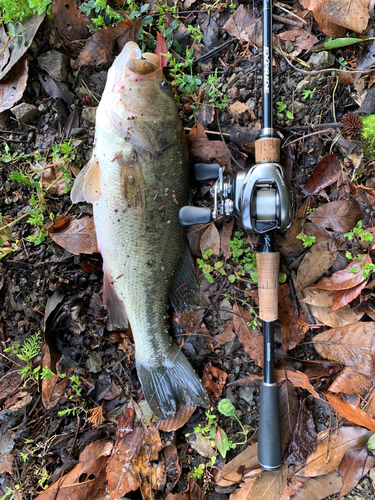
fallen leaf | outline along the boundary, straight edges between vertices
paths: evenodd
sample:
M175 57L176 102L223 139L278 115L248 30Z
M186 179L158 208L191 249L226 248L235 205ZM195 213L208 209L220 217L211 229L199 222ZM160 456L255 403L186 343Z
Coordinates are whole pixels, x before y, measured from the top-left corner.
M230 105L229 110L230 115L234 118L236 122L239 122L240 118L242 118L244 113L250 113L250 109L249 108L246 104L239 101L235 101L234 103Z
M166 498L165 500L204 500L204 496L202 490L192 478L190 478L189 481L187 489L184 492L175 494L170 493Z
M6 74L10 71L17 62L26 52L30 46L38 29L46 14L41 15L35 14L30 17L26 18L21 22L17 23L12 23L12 33L10 30L9 24L8 27L9 33L2 31L3 39L1 45L5 44L8 34L11 34L10 40L7 46L7 53L11 57L0 58L0 80L2 80Z
M98 253L94 220L92 217L82 217L84 218L70 220L68 224L64 226L61 230L50 232L49 234L52 240L66 250L75 255L79 255L80 253L89 254Z
M366 279L363 276L363 269L359 267L362 263L362 260L356 259L348 264L345 269L335 272L330 276L322 279L311 288L326 290L345 290L354 287L362 282ZM372 262L370 255L365 255L363 265L367 264ZM349 272L356 268L359 269L355 272Z
M278 360L276 367L277 369L290 370L294 371L299 369L301 371L311 380L319 379L323 377L330 377L341 369L341 366L327 361L308 361L300 359L288 357L283 357Z
M351 367L361 374L368 375L372 374L373 364L373 360L372 356L375 330L375 323L371 322L366 323L362 322L361 323L353 324L331 329L315 336L312 341L315 348L321 357L328 359L342 365Z
M250 13L242 3L235 11L223 27L230 35L244 41L249 42L260 47L262 42L262 29L261 18Z
M304 482L294 480L294 478L292 478L292 480L285 485L282 493L279 500L291 500L292 496L294 499L293 495L295 495L299 489L303 486Z
M11 242L8 237L8 234L12 239L12 226L8 227L5 227L12 222L12 219L6 216L5 216L1 218L1 225L5 228L1 230L0 231L0 239L1 237L0 243L1 241L0 247L4 248L7 247L11 248Z
M88 29L80 11L73 0L53 0L52 5L51 12L54 24L60 37L64 37L68 40L82 40L87 38L88 34Z
M223 487L231 486L241 481L244 472L247 471L257 469L259 468L258 458L257 457L258 447L257 443L250 445L241 453L228 463L220 470L216 480L216 485Z
M287 379L279 386L279 402L280 424L281 436L282 456L283 456L288 446L297 421L297 417L299 410L300 403L294 387Z
M159 475L159 480L163 481L162 477L163 473L162 469L157 469L159 454L163 446L158 429L153 424L149 424L145 437L137 457L134 462L134 470L139 474L141 481L140 489L143 499L148 500L154 500L154 496L152 490L152 485L156 486L156 476ZM113 500L117 500L117 497L112 497Z
M247 375L227 384L227 386L248 387L254 386L255 387L259 387L260 384L263 380L263 376L255 375Z
M277 35L277 39L285 41L290 41L293 45L295 49L289 55L295 57L299 55L303 50L308 50L319 40L305 30L300 28L295 28L290 30L285 31Z
M208 226L204 233L202 234L200 242L200 248L202 253L208 249L212 249L213 253L212 252L213 257L219 256L220 250L220 240L219 233L214 222L211 222Z
M352 200L342 200L324 204L317 208L310 214L306 217L319 226L331 229L338 232L349 232L363 216L364 214L357 204Z
M162 451L164 458L165 467L168 472L168 480L165 489L167 495L174 487L177 483L180 477L182 469L179 461L178 452L176 446L173 444L165 447Z
M283 370L275 370L275 376L279 385L281 383L286 379L292 383L294 387L298 387L306 390L313 396L318 399L321 399L319 395L310 383L308 377L303 373L299 371Z
M223 253L226 260L230 258L231 256L231 249L229 246L229 242L231 239L233 231L234 222L234 218L230 218L232 219L228 222L224 222L223 226L219 232L220 236L220 244L221 252Z
M314 244L304 257L303 260L298 269L297 276L297 287L299 291L309 287L319 279L322 275L325 272L330 268L337 257L337 252L331 252L329 244L325 243L321 244Z
M307 296L300 301L310 305L321 307L325 307L330 308L333 304L333 293L330 291L318 290L313 287L305 290L303 291L309 293L305 295Z
M290 465L292 464L297 465L305 461L306 457L315 449L317 435L314 422L313 414L308 404L308 399L302 400L300 405L296 423L286 454L284 458L284 463Z
M62 159L56 159L53 163L48 165L42 170L41 175L41 180L43 188L48 188L48 191L53 194L57 194L59 196L63 196L66 192L66 184L61 167L64 166L64 168L70 172L69 166Z
M166 419L162 419L157 422L156 426L158 430L165 432L170 432L175 431L185 425L190 418L194 412L196 408L195 406L179 406L176 411L175 415L167 417Z
M362 293L360 292L366 287L368 280L366 279L361 283L349 289L345 290L335 291L334 294L334 299L331 311L335 311L347 305ZM360 272L364 272L361 269Z
M316 194L326 187L330 186L332 184L337 181L341 168L338 155L336 154L330 154L332 155L327 155L320 160L314 169L307 182L302 190L304 195L312 195Z
M366 0L330 0L323 8L322 14L327 17L327 19L336 24L358 33L362 33L366 29L369 18L369 14Z
M215 346L218 345L220 346L229 342L233 340L236 336L233 330L233 320L231 320L227 325L224 331L221 333L213 337L212 340L214 342Z
M252 321L252 317L246 309L242 308L235 303L233 307L233 311L234 329L239 341L242 345L244 350L248 355L252 359L261 367L263 367L263 338L259 331L246 324Z
M10 474L11 476L13 473L13 454L9 452L7 453L3 453L5 454L0 453L0 472L2 473L6 472Z
M28 71L28 66L26 58L21 58L13 67L6 77L0 83L0 113L9 109L22 98L22 97L27 85Z
M243 497L249 500L253 499L262 500L278 500L283 490L287 480L288 474L288 468L286 465L282 465L278 471L274 472L264 472L257 477L252 488L251 492L251 496Z
M220 399L220 398L228 376L226 372L215 367L209 362L205 367L202 378L202 383L208 394L210 398L212 397L215 399Z
M199 121L196 121L193 127L186 138L189 146L189 157L196 163L202 162L205 163L218 163L222 166L225 167L226 173L231 172L231 158L225 145L222 141L215 140L209 141L203 127Z
M46 73L38 72L38 77L39 81L47 95L56 99L61 99L66 102L70 106L73 102L73 96L66 85L62 82L58 82L54 80Z
M229 500L251 500L252 496L252 490L255 482L257 478L255 477L251 477L246 479L245 479L234 492L230 495Z
M346 451L353 448L364 447L372 433L368 430L360 427L341 427L331 432L329 430L319 433L317 446L313 452L307 457L305 466L298 471L298 476L307 477L317 477L334 471L339 465Z
M307 329L308 321L300 308L298 318L295 317L293 309L293 304L290 295L290 288L288 284L279 285L278 294L278 316L282 324L281 334L282 332L282 345L285 352L295 347L305 336Z
M57 405L67 386L69 381L67 377L62 379L53 373L49 378L43 379L41 384L42 392L42 403L45 409L49 410L53 408Z
M308 478L305 483L292 498L294 500L320 500L336 493L339 492L342 487L343 481L336 471L334 471L319 477ZM298 481L303 478L297 475L293 480Z
M344 27L338 25L330 20L327 16L323 14L323 7L327 4L329 0L299 0L300 4L307 9L313 12L314 18L318 24L319 28L325 35L330 36L345 36L346 31Z
M69 500L80 500L83 498L90 498L90 500L98 500L103 497L104 491L105 478L103 478L103 473L108 461L108 457L112 451L113 445L112 441L107 438L103 438L87 446L81 453L79 457L79 462L70 472L54 483L46 490L39 495L36 500L65 500L69 497ZM95 479L99 477L104 480L99 490L98 485ZM82 476L88 478L84 481L80 482Z
M343 371L342 371L328 388L329 392L336 393L355 394L364 395L371 389L372 385L372 381L370 376L367 376L357 372L356 370L349 367L344 367Z
M325 395L332 407L338 414L342 416L349 421L366 428L375 432L375 421L369 414L365 412L357 406L351 403L342 401L338 396L332 395L327 393Z
M204 436L198 432L190 434L187 438L189 445L201 456L208 458L214 457L216 453L211 444L211 440Z
M340 492L339 498L351 492L357 485L360 480L363 476L364 469L368 455L367 447L365 447L348 450L343 457L342 461L338 469L338 471L343 480L343 486Z
M309 305L309 309L312 315L320 322L324 324L333 328L345 326L351 324L358 323L358 319L357 317L349 306L345 306L341 308L336 311L332 312L330 307L323 307L312 305ZM313 295L316 297L318 294L315 292L324 292L326 294L331 294L331 300L327 301L327 305L331 302L333 305L333 296L334 292L330 291L326 291L306 289L301 292L304 298L309 300L309 296Z

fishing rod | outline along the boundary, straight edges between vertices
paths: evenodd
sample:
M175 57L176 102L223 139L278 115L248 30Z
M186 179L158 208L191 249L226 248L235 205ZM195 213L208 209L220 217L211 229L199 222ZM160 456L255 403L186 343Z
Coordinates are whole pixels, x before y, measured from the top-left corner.
M273 126L272 77L272 0L263 0L262 109L262 128L260 136L255 142L255 165L247 171L237 173L233 179L224 182L224 170L219 164L194 164L194 176L199 181L217 179L211 189L214 202L214 208L186 206L180 209L179 216L180 223L185 226L202 223L207 223L221 215L234 215L242 224L246 232L256 233L260 235L260 243L256 254L259 298L259 316L263 323L264 351L264 379L260 387L260 399L258 445L258 461L263 469L272 471L280 467L282 458L280 434L278 387L274 379L274 323L278 317L278 283L280 256L276 249L275 236L276 229L286 229L290 224L292 216L292 192L290 182L288 177L280 164L280 139L274 136Z

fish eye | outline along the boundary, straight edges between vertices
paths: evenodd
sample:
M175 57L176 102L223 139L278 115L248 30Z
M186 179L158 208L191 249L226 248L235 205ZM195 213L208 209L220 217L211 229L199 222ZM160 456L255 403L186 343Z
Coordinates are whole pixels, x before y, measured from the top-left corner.
M170 93L171 91L171 84L167 81L162 81L160 84L160 86L162 90L167 92Z

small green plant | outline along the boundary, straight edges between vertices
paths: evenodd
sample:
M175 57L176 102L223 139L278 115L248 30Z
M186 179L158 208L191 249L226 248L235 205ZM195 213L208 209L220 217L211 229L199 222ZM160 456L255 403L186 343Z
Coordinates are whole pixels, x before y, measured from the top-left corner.
M242 434L244 435L244 441L240 443L234 443L236 447L246 443L247 439L248 431L247 432L238 418L235 413L235 408L234 406L229 399L223 399L219 401L218 406L218 411L222 414L227 417L233 417L236 419L242 430Z
M26 18L34 14L42 15L50 1L48 0L17 0L17 3L13 0L0 0L0 15L1 19L5 24L10 23L14 24L22 21Z
M51 149L52 149L52 159L54 163L56 160L60 160L63 162L59 169L62 171L62 176L65 182L65 187L63 191L64 193L68 193L72 187L74 183L71 173L65 166L75 161L76 157L76 151L74 146L66 142L59 144L54 144Z
M354 256L349 252L346 252L345 256L350 260L357 260L360 262L359 266L350 268L348 273L353 273L353 274L358 272L360 268L363 270L363 277L364 279L368 279L373 272L375 272L375 264L371 263L365 263L365 261L362 256L358 254Z
M286 109L287 107L285 103L279 101L279 102L276 103L278 107L278 113L281 113L285 111L285 113L286 117L290 120L292 120L294 119L294 115L288 110Z
M73 402L74 400L78 403L73 405L75 406L65 408L65 409L58 412L58 415L62 417L63 416L75 415L85 411L84 408L85 401L82 398L82 392L81 381L77 375L71 375L70 380L71 393L69 396L69 400Z
M40 379L50 378L52 374L49 368L45 367L40 374L41 366L39 365L35 368L33 368L33 362L35 358L41 354L41 349L43 342L40 331L39 331L24 341L21 347L18 343L14 343L3 351L11 355L16 355L18 359L26 363L26 366L20 369L19 374L24 382L24 387L30 380L37 384L39 383Z
M173 80L174 88L186 95L197 92L199 87L202 83L200 78L196 75L193 74L192 66L193 64L193 58L192 58L194 49L186 47L185 58L181 58L179 63L177 60L171 53L164 54L166 57L170 66L169 74ZM178 96L175 97L179 100Z
M316 88L315 88L312 90L306 89L302 91L302 98L303 100L307 100L308 98L312 99L314 92L315 94Z
M372 159L375 159L375 114L371 115L364 115L360 117L363 127L361 132L361 136L362 148L365 155Z
M364 241L371 242L373 239L373 235L370 233L364 230L362 226L362 221L360 220L352 230L344 235L344 236L350 240L352 240L355 238L359 239L360 241Z
M298 235L297 234L297 239L301 240L304 248L309 248L315 243L316 239L316 237L314 236L307 235L302 232Z
M14 500L16 493L16 492L20 490L20 486L18 484L14 486L14 489L12 489L8 487L6 487L5 493L1 498L0 496L0 500Z
M195 27L191 25L187 25L188 31L190 35L194 42L200 43L202 41L203 35L203 34L199 25L196 27Z
M213 249L206 249L202 254L202 259L197 258L197 262L199 267L202 271L204 276L210 283L214 283L214 277L220 275L224 275L226 274L223 268L223 262L219 261L215 262L212 266L209 262L209 258L213 255Z
M213 104L217 108L225 111L228 107L227 95L222 92L221 88L223 84L221 83L217 83L218 76L217 75L217 69L216 67L214 74L208 76L207 81L204 86L209 97L209 103Z

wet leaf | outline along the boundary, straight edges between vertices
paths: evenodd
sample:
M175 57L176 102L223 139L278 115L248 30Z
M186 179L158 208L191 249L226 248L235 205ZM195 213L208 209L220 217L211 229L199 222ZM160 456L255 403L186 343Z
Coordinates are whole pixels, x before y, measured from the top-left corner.
M348 264L346 268L340 271L335 272L331 276L324 278L317 283L312 288L327 290L345 290L354 287L362 282L366 279L363 276L363 270L360 266L362 262L358 259L353 261ZM370 255L365 255L363 265L367 264L372 262ZM359 269L355 272L349 272L356 268Z
M4 78L0 83L0 113L13 107L22 97L27 85L28 71L28 66L26 58L21 58L13 67L11 71L8 73L7 78Z
M327 16L323 14L323 7L327 4L329 0L299 0L300 4L307 9L312 11L315 19L318 24L319 28L325 35L330 36L334 35L337 36L345 36L346 31L344 27L338 25L330 20Z
M248 500L254 499L261 500L278 500L285 486L288 474L288 469L286 465L282 465L280 469L276 472L264 472L259 476L255 480L253 487L251 491L251 496L242 497Z
M280 423L281 435L282 453L283 457L287 448L295 426L300 405L298 397L294 387L290 381L286 380L279 386L279 401Z
M289 465L293 464L297 465L303 462L310 453L315 449L317 434L315 430L315 426L312 412L309 407L307 399L302 400L300 405L296 423L290 443L283 462Z
M334 328L317 335L312 341L317 352L324 358L329 359L339 364L351 367L361 374L368 375L372 374L373 364L373 349L375 329L375 323L362 323L347 325L343 327Z
M167 432L171 432L176 430L182 427L190 418L194 412L196 408L195 406L179 406L174 416L170 416L165 419L162 419L157 422L156 426L160 431Z
M231 320L226 326L225 330L221 333L217 335L214 336L212 340L214 344L220 346L229 342L233 340L236 336L233 330L233 320Z
M262 37L262 30L261 19L254 16L246 9L245 5L240 5L235 11L235 12L226 23L223 27L230 35L239 39L256 45L260 48Z
M323 8L323 13L329 20L338 25L358 33L362 33L366 29L369 18L369 14L366 0L330 0Z
M349 421L366 428L375 432L375 421L369 414L365 412L357 406L351 403L342 401L338 396L328 394L324 394L334 410L336 410L338 414L342 416Z
M282 344L284 351L287 351L294 348L305 336L307 329L308 321L300 308L298 318L295 318L292 301L290 297L290 288L288 284L279 285L278 296L278 316L282 324Z
M331 252L329 245L325 243L323 244L314 244L309 251L308 251L298 269L297 276L297 287L299 291L309 287L319 279L325 271L326 272L337 258L337 252Z
M331 311L335 311L343 307L352 301L361 294L361 291L365 288L367 284L367 280L366 280L351 288L346 290L336 291L334 293L334 300Z
M243 121L243 114L247 112L248 113L250 114L250 110L248 106L244 103L242 103L239 101L235 101L234 103L230 105L229 110L230 115L234 118L237 123L238 123L241 118Z
M344 306L336 311L332 312L330 307L322 307L311 304L309 307L311 314L320 322L333 328L339 327L343 327L350 324L358 323L358 319L349 306ZM306 289L301 292L305 299L310 300L310 296L316 297L320 295L320 297L328 297L331 293L331 299L327 300L327 304L333 304L333 296L334 292L328 291Z
M294 370L298 369L304 373L310 380L318 379L324 377L330 377L342 368L337 364L325 361L308 361L295 358L287 357L283 357L279 359L275 367L280 370Z
M255 482L257 478L255 477L251 477L246 479L245 479L234 492L230 495L229 500L251 500L252 496L252 490Z
M147 429L144 441L140 449L139 453L134 462L134 468L141 478L141 493L144 500L154 500L154 496L152 490L152 485L156 485L156 480L157 476L163 483L163 472L162 468L157 469L158 463L159 453L163 447L158 429L152 424L150 424ZM112 498L115 500L116 496Z
M225 168L226 173L231 171L231 159L225 144L220 140L209 140L202 125L199 121L196 121L194 126L190 131L187 137L187 141L190 147L189 152L190 157L194 162L213 163L218 163Z
M305 195L312 195L316 194L326 187L327 187L337 181L341 168L338 155L334 154L325 156L321 159L314 169L307 182L302 190Z
M292 498L294 500L320 500L330 495L334 495L335 493L339 492L343 485L342 479L336 471L334 471L319 477L315 477L307 479L305 483L297 492ZM303 479L299 476L294 476L294 480L299 481L297 480Z
M178 453L177 449L175 445L167 445L162 451L164 458L165 467L168 472L168 481L166 485L165 490L167 494L172 490L178 481L180 477L181 473L181 466L179 462Z
M191 479L190 477L188 486L186 490L182 493L173 494L171 493L167 496L165 500L204 500L204 495L201 489L197 484L192 478Z
M50 236L52 240L66 250L75 255L79 255L80 253L89 254L98 252L96 238L94 219L90 217L82 217L84 218L70 220L68 224L58 231L50 232Z
M300 28L295 28L282 32L277 35L278 40L289 41L294 45L294 50L289 54L292 56L297 56L304 50L308 50L319 40L305 30Z
M306 477L317 477L334 471L339 465L346 451L353 448L364 447L372 433L368 430L360 427L342 427L332 431L329 435L329 431L324 431L318 435L318 442L316 448L306 459L306 464L298 473L299 476Z
M233 311L234 329L239 341L242 345L244 350L248 355L252 359L261 367L263 367L263 337L257 330L248 325L253 319L248 311L235 304L233 307Z
M292 383L294 387L298 387L306 390L313 396L318 399L321 399L319 395L310 383L308 377L303 373L298 371L284 370L275 370L275 376L279 384L286 379Z
M87 38L88 34L88 29L80 11L73 0L54 0L52 3L51 15L52 14L54 25L55 25L60 37L64 37L68 40L82 40Z
M343 486L340 492L339 498L351 492L357 485L360 480L363 476L363 473L366 462L368 456L367 447L348 450L345 454L339 467L338 471L343 480Z
M200 248L202 253L208 249L212 249L213 253L211 254L215 257L219 256L220 250L220 240L219 233L214 222L211 222L208 226L204 233L202 234L200 242Z
M227 373L215 367L209 362L205 367L204 372L202 378L202 383L208 394L210 398L212 397L215 399L220 399L220 398L228 376Z
M363 395L369 391L372 386L372 382L371 377L358 373L356 370L349 367L345 367L330 386L328 390L334 393L357 394Z
M241 481L244 472L251 470L258 469L259 465L257 455L258 447L257 443L249 446L221 469L216 480L216 484L223 487L230 486Z
M363 212L353 200L341 200L325 204L315 209L307 218L313 221L316 225L331 229L338 232L349 232L363 216Z

